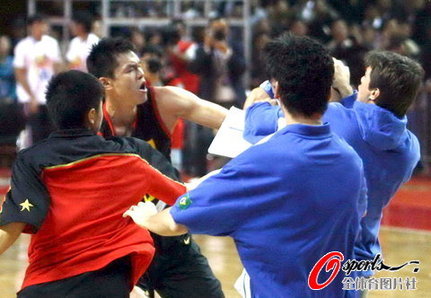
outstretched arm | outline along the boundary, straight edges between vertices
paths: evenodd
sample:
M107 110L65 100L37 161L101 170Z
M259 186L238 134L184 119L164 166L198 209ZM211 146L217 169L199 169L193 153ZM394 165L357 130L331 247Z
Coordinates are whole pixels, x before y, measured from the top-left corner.
M172 131L178 118L182 118L213 129L218 129L225 118L228 110L216 104L200 98L194 94L186 90L176 87L154 87L157 106L163 121L168 128L168 129Z
M171 207L166 209L159 213L158 214L155 205L150 202L143 203L141 202L137 205L132 207L123 214L123 218L124 217L130 216L136 224L143 228L145 228L154 233L164 236L175 236L184 234L188 231L186 226L176 223L173 218L170 212Z
M23 230L26 224L24 223L17 222L13 222L0 227L0 255L10 247L16 240L19 236Z

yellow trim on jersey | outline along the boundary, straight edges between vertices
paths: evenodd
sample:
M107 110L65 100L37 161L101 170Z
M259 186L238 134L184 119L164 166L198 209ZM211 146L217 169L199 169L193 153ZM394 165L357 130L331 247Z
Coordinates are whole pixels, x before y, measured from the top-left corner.
M174 180L160 172L159 170L152 166L144 159L139 155L138 154L128 153L107 153L105 154L100 154L96 155L86 158L69 163L65 164L47 167L44 169L54 169L71 166L78 164L82 162L90 160L96 158L107 156L125 156L136 157L147 164L156 171L168 179L182 186L186 186L184 184Z
M104 154L100 154L96 155L86 158L69 163L65 164L47 167L44 169L54 169L64 167L72 166L79 163L90 160L96 158L107 156L133 156L138 157L142 159L138 154L126 153L108 153Z
M157 149L154 139L151 139L146 142L152 147L152 148Z

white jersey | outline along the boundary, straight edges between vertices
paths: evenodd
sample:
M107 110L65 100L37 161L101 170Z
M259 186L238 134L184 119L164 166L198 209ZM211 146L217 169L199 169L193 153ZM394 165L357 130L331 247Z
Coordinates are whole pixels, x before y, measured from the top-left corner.
M67 61L69 62L71 66L70 68L76 70L87 71L86 60L90 52L93 45L98 43L99 39L94 33L90 33L86 40L82 40L79 36L72 39L69 45L68 50L66 56Z
M45 94L48 83L51 78L54 74L54 63L59 63L61 60L59 45L55 39L44 34L40 40L35 40L33 37L29 36L20 41L14 49L14 59L13 64L14 68L26 69L27 73L27 80L30 88L39 103L44 104L46 103ZM21 84L17 83L17 92L18 100L23 103L29 102L30 98L29 94L24 89Z

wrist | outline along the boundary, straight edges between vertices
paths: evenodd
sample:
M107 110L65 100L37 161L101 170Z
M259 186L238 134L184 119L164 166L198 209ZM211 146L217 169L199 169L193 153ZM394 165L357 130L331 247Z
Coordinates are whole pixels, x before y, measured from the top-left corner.
M350 85L347 85L343 86L332 86L333 90L341 97L339 98L344 98L352 94L353 94L353 89Z

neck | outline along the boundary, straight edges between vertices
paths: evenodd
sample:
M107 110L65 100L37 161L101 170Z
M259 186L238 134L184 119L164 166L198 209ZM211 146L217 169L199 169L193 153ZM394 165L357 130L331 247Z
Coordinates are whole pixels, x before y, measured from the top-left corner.
M287 111L283 106L282 109L285 116L286 124L286 125L297 124L316 125L322 125L321 116L322 115L317 114L310 117L306 117L301 115L293 115Z
M80 38L80 39L85 41L86 40L87 40L89 33L85 32L81 33L76 35Z
M135 120L137 107L134 105L125 105L124 102L114 100L110 99L106 99L106 110L110 117L113 125L116 127L129 129L132 125Z

